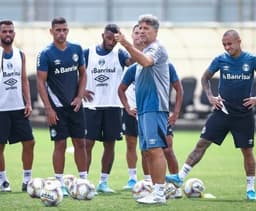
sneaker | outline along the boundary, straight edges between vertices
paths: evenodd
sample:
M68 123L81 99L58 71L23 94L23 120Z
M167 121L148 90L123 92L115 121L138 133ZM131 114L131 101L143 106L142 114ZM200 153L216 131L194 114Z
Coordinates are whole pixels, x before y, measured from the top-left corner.
M110 193L114 193L115 191L113 189L109 188L107 182L103 182L99 184L98 185L96 189L97 192Z
M132 179L128 180L128 181L127 185L122 188L126 190L131 190L136 183L137 181L133 179Z
M69 195L67 189L65 186L61 186L61 189L64 197L70 196Z
M4 181L1 185L1 191L4 192L11 192L11 190L10 183L8 181Z
M162 203L166 203L166 199L165 195L161 196L157 194L154 192L151 193L146 196L142 198L140 198L136 200L138 203L151 204Z
M175 196L173 197L178 198L182 198L183 196L183 194L181 188L177 188L176 191Z
M177 187L181 187L183 183L183 181L179 178L178 174L169 174L171 175L166 175L165 180L166 178L166 182L171 183L172 183Z
M22 183L22 189L21 187L22 192L27 192L27 184L26 183Z
M247 199L250 200L256 200L256 196L255 191L251 190L249 191L247 191Z

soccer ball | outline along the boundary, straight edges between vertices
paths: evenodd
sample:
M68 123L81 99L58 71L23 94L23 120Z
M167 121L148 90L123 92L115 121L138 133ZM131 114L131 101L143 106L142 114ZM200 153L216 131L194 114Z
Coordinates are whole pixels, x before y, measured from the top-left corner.
M89 200L93 198L95 194L95 186L90 182L86 179L76 178L73 182L70 187L70 194L74 199L83 200Z
M34 178L30 180L27 185L27 193L33 198L40 198L40 195L42 190L44 186L44 179L40 178Z
M46 184L50 183L48 184L54 183L57 187L61 187L61 185L60 181L55 178L57 177L48 177L44 179L44 183Z
M95 196L96 190L95 189L95 185L88 180L87 181L87 185L89 190L89 194L88 192L86 199L88 200L90 200Z
M174 184L170 183L165 183L165 192L164 192L166 199L174 199L175 197L176 192L176 188Z
M44 188L42 190L40 196L40 198L42 202L45 206L57 206L63 199L63 194L59 185L54 181L52 181L48 180L45 184Z
M144 197L151 193L153 190L153 185L151 181L143 180L138 181L133 187L132 190L132 194L135 199L143 198Z
M66 175L64 175L63 178L64 184L70 194L70 189L73 182L76 178L74 175L68 174Z
M184 192L187 197L192 198L198 198L202 197L204 190L205 192L205 187L202 181L203 180L201 180L197 178L191 178L187 180L184 185Z

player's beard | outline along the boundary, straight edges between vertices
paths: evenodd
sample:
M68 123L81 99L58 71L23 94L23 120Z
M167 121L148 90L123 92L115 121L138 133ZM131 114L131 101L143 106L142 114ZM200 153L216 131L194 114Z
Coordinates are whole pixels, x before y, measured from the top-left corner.
M1 43L7 46L8 46L12 45L13 41L13 39L11 38L7 40L1 39Z

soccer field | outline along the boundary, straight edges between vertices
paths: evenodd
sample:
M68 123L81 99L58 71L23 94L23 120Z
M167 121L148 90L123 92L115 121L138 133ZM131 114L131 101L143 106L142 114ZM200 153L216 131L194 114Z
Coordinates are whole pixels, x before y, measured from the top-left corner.
M27 193L21 193L22 174L21 155L21 144L11 145L7 145L5 153L6 157L6 170L12 189L12 193L0 193L1 202L0 203L0 210L55 210L65 210L69 211L78 210L127 210L164 210L185 211L189 210L196 211L220 211L225 210L225 211L256 210L256 202L248 202L245 196L246 184L246 180L243 168L243 162L240 150L234 148L231 136L228 136L221 147L213 145L208 150L204 158L191 172L188 178L194 177L199 178L204 182L206 189L205 193L210 193L216 196L216 199L189 199L185 197L175 200L168 200L167 205L147 205L137 204L129 191L123 191L122 188L126 183L128 178L127 164L125 158L125 141L116 142L116 147L115 160L109 180L109 186L118 192L114 194L100 194L90 201L81 201L75 200L70 197L64 199L58 207L45 207L40 201L40 199L33 199L29 197ZM35 150L35 156L33 168L33 177L46 177L53 176L52 159L52 154L53 144L49 139L48 129L35 129L34 133L36 141ZM174 149L179 161L180 168L188 154L193 148L199 136L200 131L176 131L174 139ZM88 179L97 185L99 179L101 158L103 148L101 144L97 143L93 152L93 157L92 164ZM65 174L71 174L78 175L74 161L72 152L66 152L66 161ZM142 179L143 177L139 158L138 165L138 179ZM71 141L67 144L71 147Z

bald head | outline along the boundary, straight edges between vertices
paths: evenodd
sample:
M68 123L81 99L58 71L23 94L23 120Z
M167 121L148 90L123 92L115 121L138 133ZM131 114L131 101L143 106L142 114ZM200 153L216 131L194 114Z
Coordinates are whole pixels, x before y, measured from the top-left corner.
M232 29L225 32L223 36L222 41L224 48L229 54L230 56L234 57L238 57L241 53L241 48L240 43L241 45L241 40L239 35L238 32Z
M235 39L239 39L240 41L240 38L239 33L235 30L232 29L227 31L223 34L223 37L228 36L230 36Z

